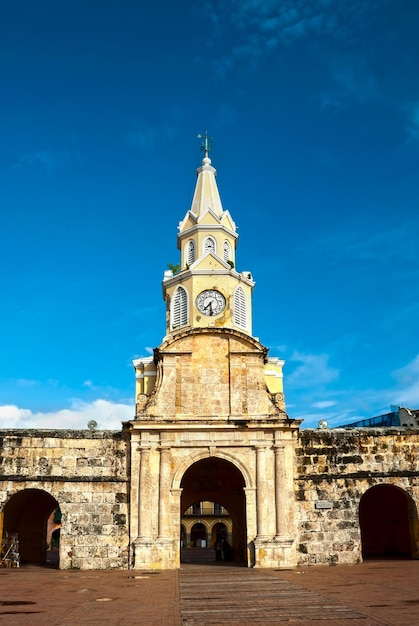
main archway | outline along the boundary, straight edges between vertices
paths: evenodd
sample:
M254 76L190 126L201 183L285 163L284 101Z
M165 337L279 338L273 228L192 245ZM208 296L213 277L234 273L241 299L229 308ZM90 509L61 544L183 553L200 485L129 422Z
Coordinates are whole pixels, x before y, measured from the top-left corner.
M11 497L4 507L4 533L13 534L18 536L20 559L22 563L28 563L42 565L46 563L47 551L47 540L48 520L53 512L58 508L58 502L48 493L39 489L23 489Z
M385 484L372 487L361 498L359 509L359 518L361 531L362 553L364 559L416 558L415 536L415 527L418 523L416 508L414 502L406 492L394 485Z
M204 501L215 503L227 510L232 522L232 532L231 536L232 550L232 560L236 563L246 563L247 557L246 541L247 535L246 523L245 482L243 475L233 463L218 457L210 457L196 462L185 471L181 483L182 492L181 501L181 518L189 507L195 503ZM210 549L216 549L214 544Z

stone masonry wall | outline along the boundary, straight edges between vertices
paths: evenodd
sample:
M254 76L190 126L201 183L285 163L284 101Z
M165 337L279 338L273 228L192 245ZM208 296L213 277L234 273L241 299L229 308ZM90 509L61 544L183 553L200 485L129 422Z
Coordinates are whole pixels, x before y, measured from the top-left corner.
M62 525L60 545L60 568L89 569L127 568L130 562L128 522L129 488L127 469L129 456L123 434L119 431L76 431L0 430L0 512L17 495L28 489L38 489L50 494L59 504L62 514ZM297 560L298 565L321 563L355 563L362 559L359 506L362 497L372 486L385 484L399 487L409 496L417 509L419 502L419 429L390 428L386 429L332 430L301 430L295 442L295 501L289 503L292 510L295 505ZM418 541L414 556L419 555L419 533L416 520L416 534ZM249 469L252 462L240 453L244 465ZM190 454L192 443L189 439L184 452ZM251 516L246 523L252 527Z
M60 567L64 569L72 568L91 569L124 568L128 566L128 496L126 444L120 431L83 431L1 430L0 435L0 511L13 496L24 489L39 489L45 491L58 501L62 514L62 525L60 541Z
M302 430L299 434L296 450L296 468L297 474L295 482L299 533L297 547L298 565L321 563L356 563L362 559L359 517L359 505L362 495L372 486L382 484L397 486L409 494L417 506L419 502L419 431L396 428L385 429L329 430Z
M209 420L223 422L230 416L236 416L240 419L271 415L279 415L280 411L267 392L265 376L266 348L254 339L242 333L226 329L215 328L187 330L162 344L155 352L158 374L155 388L150 398L143 396L143 404L137 403L137 413L140 420L154 418L158 420L193 419L205 423ZM203 389L208 400L204 402Z

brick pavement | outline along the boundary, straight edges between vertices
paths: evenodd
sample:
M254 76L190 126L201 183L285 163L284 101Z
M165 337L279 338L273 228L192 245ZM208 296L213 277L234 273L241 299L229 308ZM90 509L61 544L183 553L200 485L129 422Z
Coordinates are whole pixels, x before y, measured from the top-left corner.
M279 576L283 579L303 586L307 589L323 596L351 607L383 625L412 626L419 624L419 560L414 560L367 561L362 564L330 567L319 566L315 567L297 568L279 572L271 570L272 575Z
M135 571L75 571L46 569L28 566L17 569L0 569L0 622L10 625L100 625L189 626L220 625L224 626L285 624L333 626L419 625L419 561L388 561L384 562L367 562L359 565L328 567L322 566L281 570L257 570L219 565L184 564L180 571L147 572Z
M0 569L0 623L35 625L67 625L76 626L80 624L101 625L122 625L179 626L181 622L179 610L178 585L178 571L149 572L129 571L83 571L46 569L28 566L17 569Z

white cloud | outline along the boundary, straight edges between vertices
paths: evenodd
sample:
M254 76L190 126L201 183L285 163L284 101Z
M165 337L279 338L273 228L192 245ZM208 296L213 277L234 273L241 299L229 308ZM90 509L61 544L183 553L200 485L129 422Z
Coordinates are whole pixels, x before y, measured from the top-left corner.
M409 141L415 141L419 139L419 103L416 103L412 110L410 117L409 123L406 129L409 137Z
M371 0L367 3L363 0L348 0L343 3L331 2L328 0L259 0L209 0L201 3L199 10L207 25L212 26L212 36L208 39L213 47L216 37L224 37L227 27L235 30L239 40L232 48L232 56L243 56L243 52L246 50L248 60L255 55L259 57L261 50L269 51L281 44L286 44L319 34L328 36L332 39L351 39L354 33L363 29L369 15L382 8L389 0Z
M352 53L349 58L338 58L333 64L331 71L331 77L337 89L338 98L341 101L348 96L360 100L364 100L374 98L379 92L375 76L371 71L366 61L359 55Z
M23 379L16 379L16 384L20 387L21 387L27 388L36 386L40 383L38 381L30 379L25 379L21 378Z
M98 429L105 429L117 430L121 429L121 422L133 419L134 415L134 407L129 404L111 402L107 400L98 399L90 403L74 401L70 408L47 412L34 412L29 409L18 407L14 405L6 405L0 406L0 428L37 428L60 429L86 429L88 421L95 420L98 424Z
M335 406L337 403L336 401L328 400L324 400L326 401L322 401L314 402L312 406L315 408L321 409L328 408Z
M322 263L328 263L329 271L337 274L359 272L359 280L367 281L376 279L376 272L365 272L366 263L375 268L383 268L388 273L394 271L398 280L407 278L411 281L416 280L418 275L417 252L419 241L416 218L399 219L398 224L393 220L383 221L378 227L376 223L370 225L365 223L362 229L359 228L359 221L348 217L347 221L341 220L337 226L331 225L330 229L325 231L323 235L305 244L304 248L296 249L299 254L315 255ZM403 271L403 276L400 277L400 262L404 262Z
M153 149L156 145L160 145L165 142L174 140L179 133L179 111L173 108L166 111L167 122L153 122L148 124L135 120L131 120L131 128L126 134L126 141L129 146L140 152L147 152Z
M46 150L39 150L25 153L10 167L11 171L30 170L41 170L48 174L52 173L57 169L68 164L74 160L70 152L66 151Z
M132 130L127 133L127 143L132 147L137 149L141 151L146 151L154 147L158 137L158 134L156 129L149 127L143 127Z
M204 66L210 65L215 75L223 81L240 68L247 72L254 72L284 54L284 50L296 45L305 50L305 45L309 46L309 63L320 70L329 72L329 80L323 83L322 94L318 95L323 109L341 109L355 101L360 102L382 99L383 80L376 72L376 48L366 48L360 45L369 34L369 29L374 27L376 14L382 11L392 0L347 0L341 3L334 0L203 0L197 9L210 35L205 38L210 53L198 55L196 62ZM419 127L413 122L409 132L412 138L419 138ZM316 98L314 89L312 95Z
M328 94L322 94L319 96L320 102L320 107L323 109L337 109L342 107L343 105L342 100L338 98L335 96Z
M0 426L3 428L17 428L21 426L26 420L31 418L32 412L28 409L22 409L14 405L4 405L0 407Z
M339 375L339 370L330 366L328 362L330 357L326 354L304 354L296 352L291 356L290 361L295 361L300 363L287 377L287 387L305 389L327 384L336 380Z
M398 382L398 388L393 391L394 398L392 402L395 404L397 403L401 406L406 406L409 408L419 408L419 354L414 359L405 366L392 372L393 378Z
M54 387L58 387L60 385L60 381L56 379L54 379L50 378L46 380L47 385Z
M403 385L409 386L419 380L419 355L418 355L405 366L393 371L393 376L397 381Z
M296 385L290 386L289 376L285 381L286 399L289 391L293 403L287 404L290 417L303 420L302 428L317 427L318 422L321 418L327 420L330 427L337 427L342 424L351 423L390 412L392 404L414 409L419 408L419 354L403 367L399 368L391 373L395 382L394 386L388 385L382 389L377 388L353 389L340 385L332 384L326 390L318 380L323 379L327 381L330 374L327 364L327 355L324 363L322 356L310 355L296 371ZM310 374L311 368L320 363L319 378L312 378Z

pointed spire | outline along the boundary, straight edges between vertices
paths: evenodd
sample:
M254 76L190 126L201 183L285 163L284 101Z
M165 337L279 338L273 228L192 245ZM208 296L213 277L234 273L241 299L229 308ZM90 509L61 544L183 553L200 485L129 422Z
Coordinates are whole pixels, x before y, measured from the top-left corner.
M216 174L216 170L211 164L211 159L208 157L212 147L212 137L208 136L208 131L203 135L199 134L197 138L201 139L201 149L204 153L204 157L202 161L202 165L197 170L197 174L198 178L192 203L191 212L198 217L202 216L210 208L216 215L220 216L224 213L217 185L215 178Z

